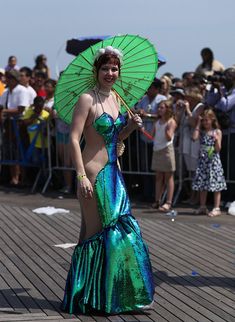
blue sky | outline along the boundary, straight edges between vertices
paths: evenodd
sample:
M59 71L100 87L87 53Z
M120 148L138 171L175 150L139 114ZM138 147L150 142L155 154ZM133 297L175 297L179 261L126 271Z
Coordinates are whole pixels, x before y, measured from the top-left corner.
M75 57L64 52L66 40L82 36L110 35L131 33L146 37L155 45L157 49L167 60L167 64L159 69L158 76L167 71L171 72L176 76L180 76L185 71L194 70L201 60L199 51L204 47L210 47L218 60L228 67L235 63L235 22L234 18L235 6L235 0L226 0L222 1L214 0L160 0L120 0L116 1L104 0L42 0L38 1L28 0L0 0L1 6L1 25L2 29L1 36L0 67L5 67L9 55L16 55L20 66L25 66L33 67L35 57L43 52L48 58L48 62L54 78L56 77L56 67L61 70Z

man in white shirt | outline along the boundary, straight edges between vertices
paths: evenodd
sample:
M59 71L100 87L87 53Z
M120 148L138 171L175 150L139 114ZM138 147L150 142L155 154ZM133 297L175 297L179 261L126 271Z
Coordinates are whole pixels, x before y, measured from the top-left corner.
M28 102L27 107L32 105L35 97L37 96L36 92L30 85L30 80L32 76L32 70L28 67L22 67L20 70L20 84L24 86L26 88L28 95Z
M19 84L20 77L20 73L16 70L12 70L6 73L6 82L8 87L5 90L3 94L0 98L0 106L2 109L2 115L6 117L14 116L22 114L25 108L28 104L28 96L27 91L25 87Z
M8 87L5 90L3 94L0 98L0 104L1 116L4 120L4 132L5 130L4 144L8 151L7 151L10 156L10 159L18 159L14 156L16 155L17 148L15 140L15 134L11 126L10 118L20 116L23 112L25 108L28 104L28 96L27 91L25 87L19 84L20 77L20 73L16 70L12 70L6 73L6 82ZM10 183L13 185L18 185L19 183L20 169L20 165L11 165L10 168L11 179Z

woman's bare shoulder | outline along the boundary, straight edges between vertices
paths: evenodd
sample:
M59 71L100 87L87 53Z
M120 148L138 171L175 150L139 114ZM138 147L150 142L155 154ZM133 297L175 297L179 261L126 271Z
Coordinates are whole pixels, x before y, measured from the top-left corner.
M90 92L86 92L81 95L78 100L78 102L93 102L94 98L94 93L93 95L92 91L88 91Z
M80 110L84 108L86 108L86 109L91 107L94 103L94 96L93 96L91 91L89 92L83 93L78 99L76 105L75 104L75 109L79 109Z

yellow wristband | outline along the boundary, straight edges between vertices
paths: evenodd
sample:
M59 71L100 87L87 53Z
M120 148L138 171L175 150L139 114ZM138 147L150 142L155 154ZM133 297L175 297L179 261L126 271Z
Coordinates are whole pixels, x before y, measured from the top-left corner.
M78 181L80 181L88 176L85 175L87 174L77 174L77 176L76 177Z

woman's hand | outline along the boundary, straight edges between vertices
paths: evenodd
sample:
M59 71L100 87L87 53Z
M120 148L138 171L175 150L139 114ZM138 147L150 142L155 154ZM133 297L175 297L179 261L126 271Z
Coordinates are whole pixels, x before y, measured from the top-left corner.
M129 120L129 124L131 128L135 129L140 128L143 126L143 122L141 118L138 114L135 114L131 116Z
M143 126L143 122L140 116L137 114L131 115L133 114L128 113L128 121L127 126L125 126L123 130L119 133L119 140L122 141L126 139L132 132L138 128L142 128Z
M87 177L81 178L83 179L78 180L77 189L77 194L78 198L80 196L86 199L91 199L93 196L93 187L90 181Z

